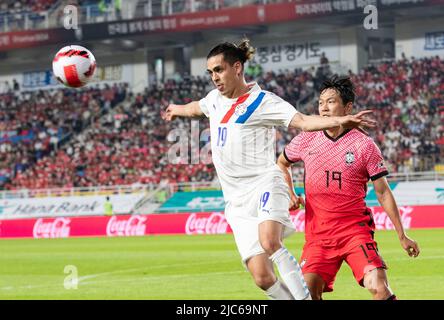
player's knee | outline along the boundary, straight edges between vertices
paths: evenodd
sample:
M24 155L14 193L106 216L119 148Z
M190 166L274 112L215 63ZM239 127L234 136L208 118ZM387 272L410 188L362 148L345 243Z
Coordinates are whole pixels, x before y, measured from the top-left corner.
M280 240L270 239L266 239L261 241L261 245L265 252L270 256L277 251L282 247L282 244Z
M391 291L388 286L384 281L379 281L375 278L374 281L369 281L367 284L367 288L372 295L374 299L379 300L384 300L391 296L392 295Z
M389 288L387 280L384 273L379 270L375 269L367 274L364 280L364 284L365 286L373 296L373 299L380 300L384 300L388 298L392 295L391 289Z
M374 299L379 300L385 300L389 298L392 294L391 290L388 287L385 283L377 283L374 288L373 295Z
M263 290L266 290L270 288L276 281L276 279L274 275L270 274L255 274L257 275L253 275L256 285Z

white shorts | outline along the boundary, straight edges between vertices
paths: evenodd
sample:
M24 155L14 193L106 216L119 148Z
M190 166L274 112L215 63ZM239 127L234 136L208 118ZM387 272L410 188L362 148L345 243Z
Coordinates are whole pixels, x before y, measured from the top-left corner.
M259 223L270 220L280 222L284 227L283 237L287 237L295 232L294 224L291 222L289 212L289 204L290 198L288 188L282 173L274 171L265 175L259 184L249 193L227 202L225 209L225 216L233 232L236 244L244 265L249 258L257 255L265 253L259 242Z

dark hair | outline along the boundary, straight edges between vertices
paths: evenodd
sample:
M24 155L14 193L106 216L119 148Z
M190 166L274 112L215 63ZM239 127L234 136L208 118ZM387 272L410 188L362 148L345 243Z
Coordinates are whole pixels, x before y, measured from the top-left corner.
M332 89L338 92L343 102L344 106L350 102L354 103L355 97L355 88L352 82L348 76L342 76L340 77L336 74L329 79L325 80L322 84L320 88L320 94L327 89Z
M216 46L211 50L207 56L207 60L212 57L217 55L222 54L225 61L227 61L232 66L235 62L240 61L243 66L245 62L252 59L256 50L250 44L249 39L243 39L241 43L237 45L233 43L227 42L222 43Z

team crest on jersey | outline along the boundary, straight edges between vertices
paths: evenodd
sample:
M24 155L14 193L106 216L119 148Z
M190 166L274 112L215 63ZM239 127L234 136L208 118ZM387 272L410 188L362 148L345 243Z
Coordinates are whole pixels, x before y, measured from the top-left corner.
M246 113L247 109L247 105L242 103L237 106L236 106L235 110L235 114L236 116L240 116Z
M347 152L346 155L345 159L347 164L350 165L355 161L355 157L353 152Z

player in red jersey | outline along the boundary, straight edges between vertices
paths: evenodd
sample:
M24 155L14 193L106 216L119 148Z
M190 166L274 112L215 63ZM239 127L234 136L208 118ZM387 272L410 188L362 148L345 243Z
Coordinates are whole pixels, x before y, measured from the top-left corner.
M325 131L304 132L295 137L286 147L278 160L278 164L284 172L286 181L290 188L291 198L290 209L296 209L303 200L295 194L291 174L291 164L303 160L305 167L305 243L301 259L301 265L303 273L313 299L322 299L322 293L332 291L335 278L344 260L349 264L358 283L369 290L374 299L397 299L388 285L386 271L387 267L378 252L377 244L373 237L375 227L370 209L366 205L365 200L369 178L373 181L375 191L379 202L393 223L402 246L411 257L417 257L420 251L417 243L406 235L403 227L395 200L385 177L388 173L380 150L369 136L359 129L346 129L339 127ZM320 90L319 113L323 117L343 116L351 113L355 96L354 87L349 78L334 77L324 82Z

